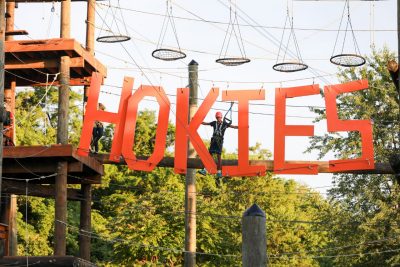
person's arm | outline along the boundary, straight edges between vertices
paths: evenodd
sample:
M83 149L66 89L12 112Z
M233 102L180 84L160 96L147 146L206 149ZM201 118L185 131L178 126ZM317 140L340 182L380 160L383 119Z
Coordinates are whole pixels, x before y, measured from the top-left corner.
M203 122L200 124L205 125L211 125L211 122Z
M238 126L234 125L229 125L230 128L238 129Z

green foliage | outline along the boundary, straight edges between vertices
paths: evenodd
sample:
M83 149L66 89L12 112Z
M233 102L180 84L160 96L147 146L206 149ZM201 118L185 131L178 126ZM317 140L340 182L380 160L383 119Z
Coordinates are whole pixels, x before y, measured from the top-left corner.
M319 216L329 209L329 205L318 194L294 182L275 178L271 174L263 177L242 178L238 177L226 178L222 188L216 187L213 175L198 176L197 181L197 251L201 253L196 256L198 266L241 266L241 217L243 212L254 203L258 204L267 212L268 244L268 253L275 256L270 262L283 266L318 266L319 262L309 257L305 251L323 249L329 241L327 234L319 225ZM162 265L173 266L183 264L184 228L184 202L185 198L184 177L176 174L170 168L157 168L152 173L131 171L124 166L107 166L102 185L93 191L94 203L93 207L104 219L102 228L97 230L98 235L92 250L94 255L93 259L101 266L144 266ZM148 111L139 114L138 122L145 121L135 135L135 144L139 142L148 149L141 152L148 155L152 151L154 143L146 139L154 139L149 130L142 127L155 128L155 117ZM266 159L271 153L261 148L259 143L250 149L254 159ZM102 141L103 148L108 150L112 133L111 127ZM287 257L281 253L299 252L302 257ZM112 248L106 254L102 253L107 246ZM307 221L302 224L293 223L292 221ZM234 158L234 155L224 155L224 158ZM167 141L168 145L172 145L172 141Z
M318 194L294 182L276 178L269 174L263 177L242 178L238 177L226 178L221 188L216 187L214 177L209 175L197 177L197 252L197 262L199 266L241 266L241 217L243 212L255 202L267 213L268 252L271 264L279 266L317 266L322 262L309 256L307 252L325 248L329 241L328 231L320 227L321 216L327 214L330 208L327 202ZM110 165L105 167L105 174L102 185L94 186L92 212L92 260L100 266L174 266L183 264L185 217L184 209L185 197L185 176L175 174L171 168L157 168L151 173L127 170L126 166ZM20 255L49 255L53 253L54 223L54 200L30 197L26 203L25 197L19 197L18 227L19 251ZM35 91L20 92L17 98L19 126L17 130L19 145L42 144L51 144L55 142L55 130L44 125L45 113L42 106L32 109L43 98L45 91L41 88ZM137 155L149 155L153 152L156 124L155 113L150 111L139 112L136 129L134 150ZM69 202L68 207L68 215L67 254L78 255L79 247L78 240L80 211L78 202ZM70 111L70 139L72 143L77 143L80 125L78 109L72 107ZM266 159L270 157L270 152L262 148L259 143L249 149L252 159ZM113 126L108 125L106 129L105 137L101 141L101 151L110 151L112 142ZM169 125L167 140L167 152L173 144L174 132L173 126ZM48 107L56 105L56 92L51 89L48 93ZM56 112L48 112L51 123L56 124ZM224 155L224 158L235 158L235 155Z
M392 266L400 263L399 253L393 250L397 250L400 239L400 218L399 213L400 189L393 175L363 175L339 174L334 176L335 187L330 191L330 202L338 208L338 216L333 216L328 213L325 217L332 222L328 225L332 242L331 247L346 247L328 252L333 258L336 266ZM385 48L381 51L374 51L371 57L367 59L367 65L361 68L350 68L341 70L339 77L342 82L361 79L369 79L369 89L338 96L338 107L339 117L343 119L372 119L374 123L373 129L375 158L375 162L388 162L388 157L399 150L399 107L397 103L397 93L386 67L387 62L395 55ZM338 158L346 158L357 157L362 153L359 132L350 132L347 136L327 135L320 137L312 137L312 144L308 151L315 150L319 151L321 158L330 151L335 153ZM315 110L320 116L318 120L323 119L325 115L323 110ZM342 254L353 255L341 258Z
M16 127L17 145L50 145L56 143L57 112L58 94L58 89L55 87L49 87L47 93L45 87L39 87L32 90L19 91L16 96ZM25 196L18 197L19 210L17 215L18 243L18 255L32 255L36 256L53 254L54 234L54 200L35 197L29 197L27 203ZM80 106L77 104L81 97L78 93L70 90L69 119L69 142L76 145L79 141L79 137L81 126ZM68 202L68 224L79 226L79 203ZM77 238L77 234L68 232L67 235L67 253L73 255L77 255L79 250Z
M294 182L275 178L271 176L247 178L227 178L221 189L216 187L213 176L198 176L197 183L197 251L205 254L196 255L198 266L241 266L241 217L243 212L255 202L266 211L268 234L268 253L276 257L270 259L272 263L284 266L318 266L318 261L308 257L306 251L324 248L329 241L327 232L318 225L320 213L329 209L329 205L318 194ZM133 172L121 166L108 166L105 179L108 183L96 189L94 193L95 202L94 207L106 220L106 227L99 234L101 241L97 241L93 249L95 254L100 243L112 245L112 253L105 257L97 258L99 265L110 266L134 266L148 263L172 266L183 263L182 249L184 242L184 182L182 177L173 173L170 168L157 169L151 173ZM285 257L281 255L283 251L288 253L299 252L303 257ZM304 224L291 222L305 220Z
M57 113L58 93L58 88L54 87L49 87L46 94L46 87L38 87L32 90L21 91L17 93L16 100L16 124L17 145L50 145L56 143ZM74 91L70 91L69 116L69 143L71 144L78 145L82 121L80 109L78 102L82 97Z

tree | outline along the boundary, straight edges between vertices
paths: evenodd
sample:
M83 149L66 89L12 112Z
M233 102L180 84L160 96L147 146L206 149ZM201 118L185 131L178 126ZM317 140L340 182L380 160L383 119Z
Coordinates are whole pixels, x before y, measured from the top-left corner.
M239 266L241 262L241 217L243 212L256 201L267 212L268 244L268 253L273 256L270 261L275 264L298 266L319 266L318 260L308 257L306 251L323 249L329 241L326 233L319 224L321 214L329 208L328 203L317 193L292 181L283 180L269 174L262 177L243 178L239 177L227 178L221 188L216 187L214 177L209 175L197 179L197 252L197 263L202 266ZM127 170L126 166L114 166L107 166L103 184L93 191L94 204L93 209L104 218L104 227L93 244L92 250L99 265L110 266L163 265L174 266L183 264L184 224L184 176L175 174L171 168L157 168L151 173ZM153 136L156 125L154 113L149 111L139 113L134 146L138 155L150 155L154 145ZM254 158L266 158L271 154L258 144L251 149ZM102 140L103 148L108 150L112 131L108 128L108 137ZM172 138L168 138L167 147L173 144ZM106 246L113 248L107 253L103 253ZM233 158L232 154L223 157ZM168 134L172 136L173 127ZM282 253L295 253L290 255Z
M330 252L330 255L336 255L335 264L342 266L390 266L400 263L400 257L398 251L400 229L399 225L400 217L399 210L400 196L399 185L393 175L368 175L336 174L334 178L334 187L330 192L330 200L332 204L338 206L341 215L333 218L328 213L325 218L331 221L329 225L333 247L345 247ZM387 62L394 58L394 54L385 48L380 51L373 51L372 57L367 58L367 64L360 68L352 68L342 69L338 75L341 82L363 79L369 79L369 89L340 95L337 100L339 117L346 120L359 119L372 119L374 125L373 129L375 156L375 162L387 162L391 154L398 153L400 146L399 133L400 127L398 118L399 108L397 101L398 96L386 66ZM361 145L359 132L350 132L346 135L328 135L312 137L308 151L317 150L321 158L332 150L338 158L358 157L361 152ZM318 121L325 118L325 111L320 109L313 109L319 116ZM351 255L346 257L338 256L342 254Z
M57 107L58 99L58 89L55 87L37 87L37 88L25 90L17 92L16 99L16 127L17 145L48 145L56 143ZM34 197L19 196L18 201L19 211L17 215L18 241L18 255L53 255L54 221L54 199L49 199ZM82 97L76 92L71 90L69 108L69 143L77 145L78 143L82 120L80 115L81 111L78 102ZM79 203L75 202L68 202L68 224L79 226ZM77 234L70 231L67 236L67 253L73 255L77 255L79 250Z

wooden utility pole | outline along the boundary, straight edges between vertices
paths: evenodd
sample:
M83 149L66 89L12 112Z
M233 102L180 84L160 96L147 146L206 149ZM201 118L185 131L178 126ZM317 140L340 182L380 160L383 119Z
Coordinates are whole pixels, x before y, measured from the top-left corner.
M3 207L8 210L5 213L5 223L8 224L8 256L17 256L17 197L14 195L8 195L6 200L7 206ZM6 2L6 32L10 32L14 30L14 23L16 2ZM10 84L10 88L5 88L5 98L11 98L11 103L9 103L9 111L13 114L15 114L15 90L16 84L15 80L11 80L8 84ZM16 124L14 121L11 135L13 140L14 144L16 143L15 134L16 128ZM8 36L4 36L6 41L10 41L14 39L12 34Z
M4 79L5 57L5 0L0 0L0 116L3 116L3 113L5 113L4 104ZM0 135L0 198L1 200L2 180L2 175L3 153L3 134ZM2 251L1 256L3 256L5 245L4 240L0 240L0 251ZM1 133L3 133L3 120L0 120L0 129ZM2 212L3 206L2 208L0 204L0 215Z
M262 267L267 266L266 245L266 218L265 214L257 204L253 204L250 208L245 211L242 217L242 267Z
M66 225L62 222L66 222L67 218L67 181L68 163L65 161L60 161L58 164L55 186L55 242L54 254L58 256L64 256L66 253ZM68 144L68 118L69 96L70 66L70 60L69 56L62 56L60 60L60 71L59 78L60 84L59 89L57 135L57 144ZM60 32L61 38L70 38L70 14L71 0L66 0L61 2L61 27Z
M188 168L186 176L185 197L185 244L184 267L196 267L196 192L196 169ZM191 120L197 110L197 106L198 78L198 63L193 60L189 64L189 86L190 90L189 105L189 120ZM196 153L194 148L189 139L188 144L188 158L196 158Z
M400 63L400 0L397 0L397 26L398 32L397 30L398 40L398 57L397 61L399 65ZM400 109L400 79L398 79L397 84L398 84L397 88L398 92L398 97L399 97L398 101L399 107ZM400 120L400 111L398 115L399 117L399 122ZM399 72L399 69L397 69L397 72Z
M95 29L94 24L95 26L95 0L87 0L87 11L86 30L86 48L88 52L92 55L94 55L94 43Z
M397 30L398 40L398 56L396 68L391 70L389 64L388 67L389 71L394 83L395 83L398 95L398 103L399 111L397 115L398 117L398 121L400 121L400 80L399 76L400 68L400 0L397 0L397 26L398 32ZM394 154L393 153L389 159L392 168L395 173L395 178L398 184L400 184L400 154L397 149ZM400 143L400 131L398 134L398 139Z
M95 0L87 0L87 10L86 31L86 50L92 55L94 55L94 45L95 37L94 39L95 33L95 4L96 6ZM88 86L84 86L84 104L87 100L88 92Z
M92 199L91 190L91 184L81 184L81 191L83 198L81 202L80 219L79 251L80 258L85 260L90 261L90 256L91 252L90 248L91 244L91 238L90 234L91 230L91 203ZM89 0L87 1L86 40L86 50L92 55L94 55L94 45L95 27L94 29L95 21L95 0ZM83 98L84 106L87 100L88 91L89 87L85 85Z
M0 0L0 112L1 110L0 115L3 116L3 112L5 112L4 107L4 79L5 57L5 0ZM2 173L3 151L3 135L1 134L0 137L0 199L1 197L1 191ZM3 132L3 122L4 121L0 120L0 129L1 133Z
M91 249L90 251L91 238L90 234L91 230L91 200L92 202L91 193L91 184L81 184L81 191L83 198L81 201L80 220L80 224L79 247L79 252L80 258L85 260L90 261L90 257Z

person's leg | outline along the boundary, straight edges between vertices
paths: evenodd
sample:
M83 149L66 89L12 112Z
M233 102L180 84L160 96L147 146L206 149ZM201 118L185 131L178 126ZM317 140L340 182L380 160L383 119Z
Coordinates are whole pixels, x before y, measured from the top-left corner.
M95 136L93 140L94 152L94 153L98 153L99 148L98 143L98 142L100 138L97 136Z
M217 154L217 170L221 171L222 169L222 163L221 154Z
M94 152L95 150L95 141L97 129L97 127L94 127L92 131L92 136L90 144L90 152Z
M199 170L198 169L198 173L203 174L201 175L206 175L207 174L207 170L204 168ZM209 150L209 152L211 156L212 157L213 157L213 153Z

